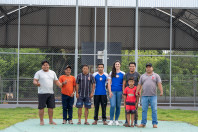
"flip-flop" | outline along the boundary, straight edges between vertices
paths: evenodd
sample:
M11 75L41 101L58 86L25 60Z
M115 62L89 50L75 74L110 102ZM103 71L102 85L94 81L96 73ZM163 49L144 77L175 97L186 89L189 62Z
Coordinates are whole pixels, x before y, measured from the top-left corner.
M48 124L53 125L58 125L54 122L51 122Z
M91 125L87 122L85 122L84 125Z
M81 125L81 122L76 123L79 125Z

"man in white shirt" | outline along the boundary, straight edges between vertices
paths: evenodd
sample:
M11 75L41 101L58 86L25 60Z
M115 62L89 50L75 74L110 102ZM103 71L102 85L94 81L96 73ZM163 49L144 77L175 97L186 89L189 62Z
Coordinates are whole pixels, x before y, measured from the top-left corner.
M38 99L39 103L38 105L40 121L40 125L44 125L44 119L43 121L44 113L44 109L46 106L47 104L49 119L49 124L51 124L56 125L56 124L53 120L53 108L55 108L55 100L53 88L53 83L55 82L56 85L60 87L62 87L62 84L64 84L64 82L62 83L59 82L55 72L51 70L49 70L49 62L45 60L41 62L42 66L42 69L36 72L35 76L34 77L33 84L36 86L38 86Z

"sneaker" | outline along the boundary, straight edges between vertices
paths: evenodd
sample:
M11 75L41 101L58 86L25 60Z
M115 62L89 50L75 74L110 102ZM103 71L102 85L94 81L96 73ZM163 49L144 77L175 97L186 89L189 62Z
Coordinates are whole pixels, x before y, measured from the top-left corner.
M113 121L111 119L108 124L109 125L113 125Z
M116 126L119 126L120 125L118 121L116 120L115 122Z

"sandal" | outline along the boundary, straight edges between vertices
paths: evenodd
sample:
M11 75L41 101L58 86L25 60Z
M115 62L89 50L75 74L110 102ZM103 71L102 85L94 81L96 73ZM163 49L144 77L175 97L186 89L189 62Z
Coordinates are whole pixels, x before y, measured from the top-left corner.
M81 125L81 122L78 122L77 125Z
M132 127L128 124L125 124L125 127Z
M131 125L131 127L134 127L134 125Z
M97 121L95 121L91 124L93 125L97 125Z
M85 122L84 125L90 125L89 122Z
M70 119L69 124L73 124L72 119L71 121Z

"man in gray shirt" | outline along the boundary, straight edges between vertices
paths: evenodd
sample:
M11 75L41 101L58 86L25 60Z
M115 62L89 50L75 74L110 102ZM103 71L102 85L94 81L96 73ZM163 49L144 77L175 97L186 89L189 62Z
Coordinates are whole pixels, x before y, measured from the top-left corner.
M136 96L140 96L138 94L142 85L142 90L143 90L141 102L142 106L142 119L141 124L137 127L145 127L147 122L147 113L149 104L151 105L152 115L152 120L153 128L157 128L158 121L157 120L157 85L160 91L160 96L164 95L163 94L163 91L161 79L159 75L153 72L153 68L151 63L147 63L146 66L146 73L141 76L139 82L136 93Z

